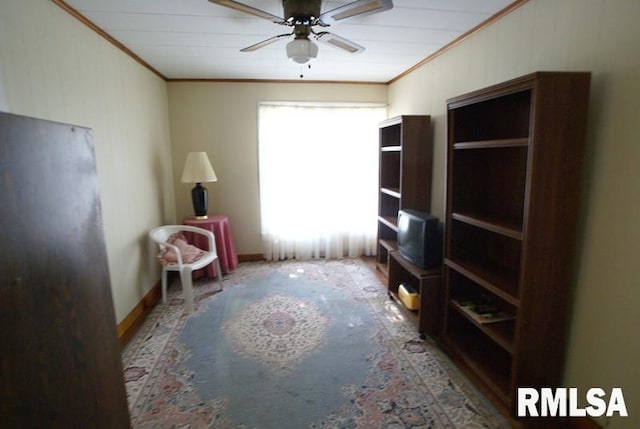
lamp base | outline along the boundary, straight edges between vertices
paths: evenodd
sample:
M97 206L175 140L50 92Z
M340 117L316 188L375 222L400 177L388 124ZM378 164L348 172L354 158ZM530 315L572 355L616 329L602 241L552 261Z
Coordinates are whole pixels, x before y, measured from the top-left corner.
M208 215L204 215L200 216L194 216L194 219L201 220L208 219Z
M196 186L191 190L192 198L192 202L194 211L196 218L204 217L205 218L207 217L208 197L207 193L207 189L202 186L201 183L196 183Z

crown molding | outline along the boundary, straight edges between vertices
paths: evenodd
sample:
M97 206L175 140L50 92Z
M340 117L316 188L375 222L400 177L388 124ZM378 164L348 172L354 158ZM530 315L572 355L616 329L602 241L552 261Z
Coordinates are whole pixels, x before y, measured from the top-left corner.
M473 28L458 37L435 52L400 74L392 79L386 82L387 86L399 80L448 51L470 37L513 11L528 2L530 0L515 0L510 4Z
M63 0L51 0L57 5L78 20L119 49L134 60L155 74L162 79L166 81L167 79L164 75L157 70L121 43L84 16L74 8L69 5Z
M399 80L448 51L470 37L528 2L530 0L515 0L504 8L473 28L403 72L386 82L348 81L316 80L303 80L253 79L177 78L168 78L161 73L129 49L75 9L62 0L51 0L57 5L74 17L140 64L167 82L198 82L229 83L265 83L308 84L339 84L362 85L390 85Z

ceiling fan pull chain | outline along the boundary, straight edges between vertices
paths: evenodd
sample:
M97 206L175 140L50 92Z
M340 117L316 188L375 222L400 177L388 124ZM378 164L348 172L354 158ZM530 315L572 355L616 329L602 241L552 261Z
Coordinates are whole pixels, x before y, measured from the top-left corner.
M300 72L299 76L301 80L302 79L304 78L304 74L303 69L305 66L305 65L300 65ZM306 69L307 67L310 71L311 67L311 64L306 64Z

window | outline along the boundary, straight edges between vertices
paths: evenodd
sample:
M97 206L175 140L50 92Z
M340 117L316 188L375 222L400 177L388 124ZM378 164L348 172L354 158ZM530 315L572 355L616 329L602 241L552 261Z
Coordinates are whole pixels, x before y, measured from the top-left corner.
M262 235L265 256L267 260L291 258L303 259L352 257L375 254L377 229L378 123L386 117L386 107L378 105L346 105L275 103L260 103L259 108L259 165Z

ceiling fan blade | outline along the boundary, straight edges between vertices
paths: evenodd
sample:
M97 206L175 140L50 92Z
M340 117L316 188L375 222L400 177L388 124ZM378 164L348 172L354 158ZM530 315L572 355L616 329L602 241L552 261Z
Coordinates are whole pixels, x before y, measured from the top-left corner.
M350 18L357 16L362 16L382 12L393 8L393 4L392 0L357 0L329 11L322 13L319 18L322 26L327 26L335 22Z
M245 48L241 49L241 52L251 52L271 44L284 37L288 37L294 34L292 33L287 33L285 34L281 34L262 41L253 45L249 46Z
M239 2L232 0L208 0L212 3L227 7L236 10L250 14L270 21L279 24L287 25L286 21L282 18L267 12Z
M318 33L314 33L316 40L326 44L346 51L353 54L359 53L365 50L366 48L354 42L332 33L326 32L320 32Z

